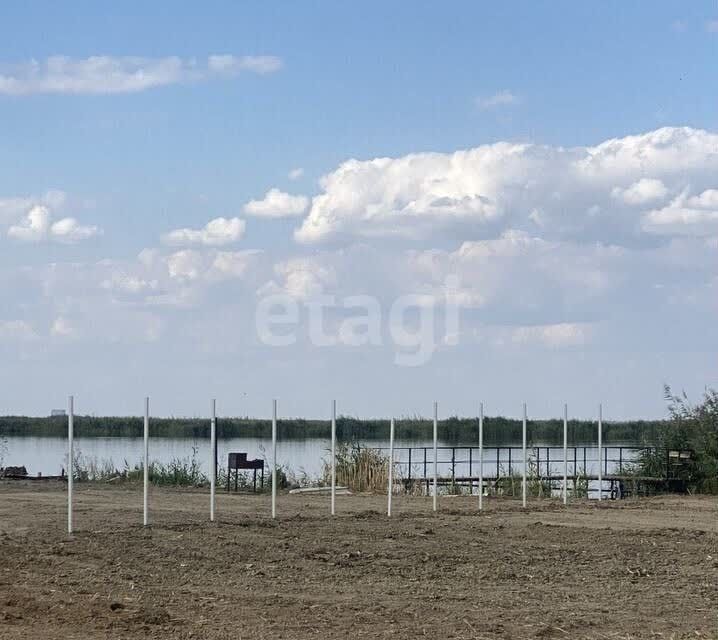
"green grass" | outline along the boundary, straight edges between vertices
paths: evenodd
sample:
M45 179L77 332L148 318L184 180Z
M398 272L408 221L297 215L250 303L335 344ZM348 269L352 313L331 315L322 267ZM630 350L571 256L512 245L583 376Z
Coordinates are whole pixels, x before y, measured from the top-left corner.
M73 466L73 478L78 482L118 482L125 483L142 482L144 477L144 466L140 464L130 465L126 459L119 467L111 460L92 458L78 452L74 455ZM151 483L160 486L204 486L209 484L209 479L206 474L202 472L197 456L197 449L193 448L192 456L181 458L175 458L165 464L154 461L149 463L149 479Z

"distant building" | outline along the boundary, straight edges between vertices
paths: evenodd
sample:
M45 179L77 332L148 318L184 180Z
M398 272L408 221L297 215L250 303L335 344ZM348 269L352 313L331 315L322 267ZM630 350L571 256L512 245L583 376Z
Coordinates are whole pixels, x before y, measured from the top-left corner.
M63 409L53 409L51 412L51 417L64 417L67 415L65 410Z

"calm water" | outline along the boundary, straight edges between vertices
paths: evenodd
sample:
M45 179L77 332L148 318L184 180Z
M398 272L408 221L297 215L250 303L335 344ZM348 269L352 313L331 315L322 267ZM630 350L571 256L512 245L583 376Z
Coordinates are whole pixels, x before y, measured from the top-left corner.
M67 442L65 438L11 436L7 440L7 446L1 466L24 465L30 474L57 475L67 464ZM314 479L322 474L323 460L327 460L330 443L328 439L281 440L278 444L278 464L291 471L298 478L305 474ZM123 468L126 461L132 468L141 461L143 454L143 439L124 437L75 438L75 453L98 461L110 461L118 468ZM196 458L205 472L209 468L210 452L209 441L173 438L155 438L150 440L150 459L164 464L176 458ZM452 445L454 449L454 468L457 476L476 475L478 471L478 449L473 451L469 463L469 451L457 445L439 441L439 447L449 447L439 451L439 475L451 474ZM271 440L260 438L228 438L218 442L218 458L221 466L226 466L227 452L246 452L249 458L262 458L269 461L271 454ZM404 440L396 439L395 461L401 463L404 476L408 467L408 447L427 447L428 474L432 474L433 451L431 441ZM563 471L563 448L552 445L548 453L551 473L559 476ZM494 475L496 471L496 446L484 448L484 474ZM598 452L594 445L587 443L585 470L589 473L596 473ZM423 452L413 450L411 459L412 476L420 477L424 471ZM608 455L607 473L617 471L619 454L617 447L611 446L605 449L602 458ZM521 471L521 448L512 451L512 468L515 474ZM508 471L509 459L508 449L501 449L499 459L502 475ZM539 456L542 473L546 473L546 444L540 444ZM373 447L388 447L388 441L371 441L364 444ZM584 470L583 449L577 451L577 467ZM623 450L623 463L636 456L634 452ZM573 469L573 450L569 449L569 474ZM520 447L520 442L501 445Z

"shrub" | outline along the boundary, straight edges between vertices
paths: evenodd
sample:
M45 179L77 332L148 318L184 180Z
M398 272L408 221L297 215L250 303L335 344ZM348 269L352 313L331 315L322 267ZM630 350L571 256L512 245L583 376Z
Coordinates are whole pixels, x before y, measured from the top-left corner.
M662 477L666 476L666 450L692 450L693 456L689 463L672 469L670 474L685 481L690 491L705 493L718 493L718 391L711 389L706 390L700 403L694 406L690 403L685 393L679 396L672 393L670 387L666 386L665 391L670 420L662 424L657 434L657 449L644 452L639 461L638 469L641 474L649 476Z

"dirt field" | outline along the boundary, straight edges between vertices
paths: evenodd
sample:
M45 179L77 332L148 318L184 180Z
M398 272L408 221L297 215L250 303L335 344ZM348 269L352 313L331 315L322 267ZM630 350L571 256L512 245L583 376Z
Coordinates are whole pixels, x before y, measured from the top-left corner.
M553 501L533 502L526 512L512 501L488 501L485 513L476 513L476 498L442 498L438 516L431 513L430 499L395 497L393 519L384 516L385 498L378 496L338 497L338 517L328 518L328 497L279 496L277 521L270 520L268 496L218 496L218 523L207 523L208 499L206 493L152 489L152 526L145 531L141 526L141 488L77 487L76 535L65 535L65 496L63 486L0 482L0 636L3 640L112 638L245 639L285 638L718 638L718 499L669 497L634 501L572 504L568 510Z

